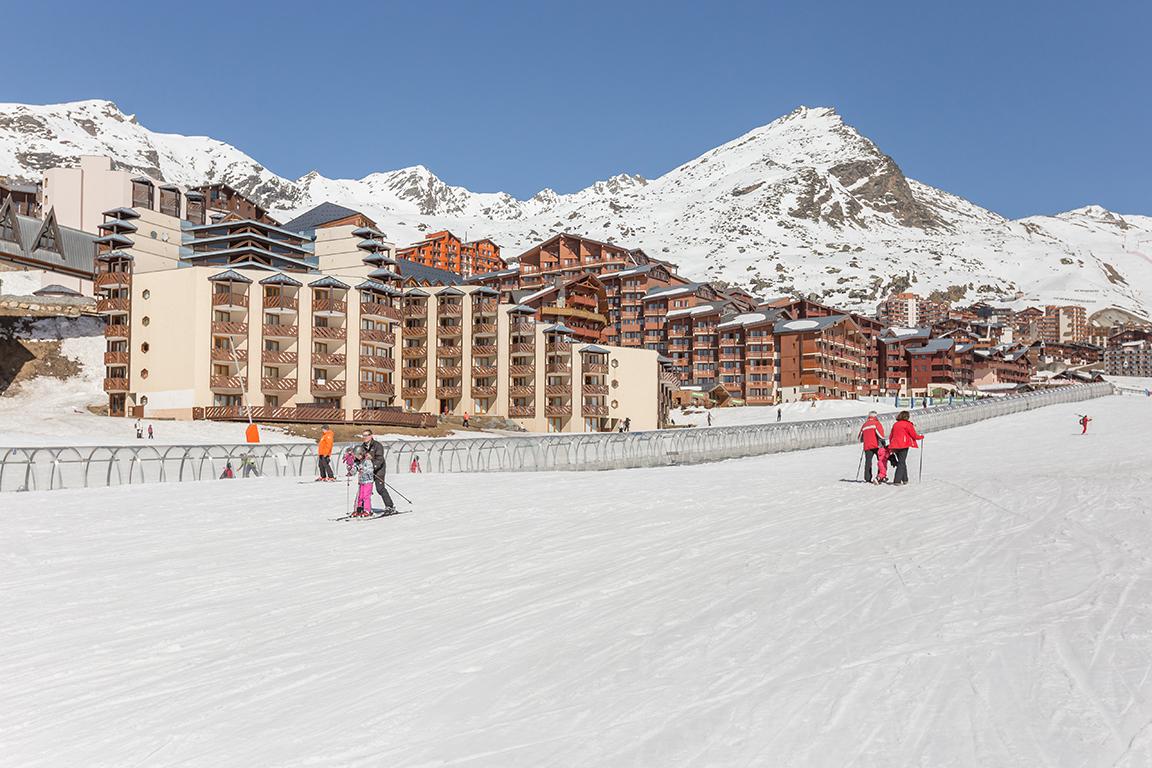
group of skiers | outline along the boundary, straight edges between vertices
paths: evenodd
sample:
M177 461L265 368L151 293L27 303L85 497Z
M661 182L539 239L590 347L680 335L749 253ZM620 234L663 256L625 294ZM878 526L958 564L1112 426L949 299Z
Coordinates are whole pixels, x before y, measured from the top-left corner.
M135 425L136 439L143 439L145 432L144 428L140 420L136 420ZM150 423L147 427L147 439L151 440L154 439L154 431L153 427Z
M892 485L906 485L908 481L907 456L910 448L919 448L919 441L924 439L924 435L918 433L911 419L908 411L900 411L892 427L891 434L887 436L876 412L872 410L858 433L863 446L864 479L868 484L882 484L887 482L888 464L894 465L895 469ZM872 475L874 459L878 463L876 475Z
M346 449L343 456L347 477L356 479L358 492L352 517L366 517L372 515L372 495L374 490L382 497L385 507L383 514L394 514L396 510L385 480L385 452L383 446L375 440L370 429L365 429L361 434L361 444ZM328 425L324 425L317 446L319 482L336 482L331 460L331 455L336 437Z

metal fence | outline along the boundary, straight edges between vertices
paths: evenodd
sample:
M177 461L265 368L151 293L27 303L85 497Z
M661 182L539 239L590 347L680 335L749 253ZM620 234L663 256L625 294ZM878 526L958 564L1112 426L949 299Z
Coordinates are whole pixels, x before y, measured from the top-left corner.
M422 472L602 470L691 464L820 447L856 443L861 417L812 421L622 433L561 434L499 437L383 441L389 473L407 472L412 459L419 456ZM38 447L0 448L0 492L218 479L230 464L237 478L245 477L244 466L252 466L252 475L313 477L317 469L313 444L87 447ZM914 413L918 430L928 433L1054 404L1076 402L1114 393L1111 384L1086 384L1045 391L921 409ZM881 420L891 424L891 413Z

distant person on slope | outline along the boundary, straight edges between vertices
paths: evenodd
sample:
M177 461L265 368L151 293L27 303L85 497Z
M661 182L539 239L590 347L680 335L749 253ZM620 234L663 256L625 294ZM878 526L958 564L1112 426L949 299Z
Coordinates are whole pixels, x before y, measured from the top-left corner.
M863 444L863 449L865 456L865 468L864 475L866 483L873 483L873 460L878 458L878 450L884 442L885 436L884 429L878 418L876 411L870 411L858 434L858 438ZM885 477L887 470L883 470Z
M782 408L778 406L776 413L776 423L780 423L782 419Z
M362 446L365 453L365 460L371 463L373 470L373 476L376 489L385 502L385 514L392 514L396 512L394 504L388 492L385 479L386 473L386 462L384 449L380 443L374 440L371 430L365 429L362 435L363 442Z
M331 462L331 454L334 442L334 433L327 425L323 425L321 437L318 442L318 465L320 476L316 481L331 482L335 481L334 473Z
M154 439L154 433L153 426L149 423L147 430L147 436L149 440Z
M889 448L896 459L896 468L894 476L893 485L906 485L908 481L907 465L906 463L909 448L919 448L918 441L924 439L924 435L918 433L910 418L909 411L901 411L898 415L895 423L892 428L889 444Z
M1082 434L1086 434L1088 426L1092 419L1086 415L1084 415L1079 419L1079 423L1082 427Z

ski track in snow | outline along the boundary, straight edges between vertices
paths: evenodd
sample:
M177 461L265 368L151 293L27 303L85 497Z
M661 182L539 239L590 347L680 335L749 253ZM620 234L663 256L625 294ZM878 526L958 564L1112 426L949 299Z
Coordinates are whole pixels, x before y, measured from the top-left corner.
M1126 766L1152 765L1152 527L1152 442L1146 439L1152 404L1147 398L1112 398L1051 407L928 436L924 479L899 489L851 484L859 449L842 447L695 466L619 472L396 476L393 484L417 501L415 514L359 523L327 522L345 504L346 488L272 479L0 495L0 763L24 766ZM1095 418L1088 436L1080 438L1075 412L1086 409Z

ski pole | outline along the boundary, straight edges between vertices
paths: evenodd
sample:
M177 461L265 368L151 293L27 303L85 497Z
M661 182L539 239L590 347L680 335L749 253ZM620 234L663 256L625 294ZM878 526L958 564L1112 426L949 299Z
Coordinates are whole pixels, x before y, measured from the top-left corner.
M410 499L402 493L386 482L385 481L385 486L403 499L410 504L412 503L411 499Z
M920 452L919 459L919 468L918 483L922 482L923 468L924 444L923 438L921 438Z
M862 445L861 453L860 454L856 476L856 482L860 482L860 475L865 455L865 451Z

